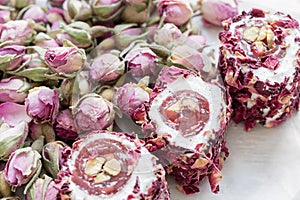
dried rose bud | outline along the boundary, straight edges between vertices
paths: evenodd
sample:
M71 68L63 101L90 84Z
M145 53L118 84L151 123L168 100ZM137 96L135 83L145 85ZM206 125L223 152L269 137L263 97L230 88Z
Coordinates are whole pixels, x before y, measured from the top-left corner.
M0 160L7 160L11 153L12 153L16 150L23 147L25 139L27 138L28 132L28 126L26 122L22 121L17 125L13 127L10 126L6 123L2 123L2 125L0 121Z
M197 50L201 50L206 44L206 37L203 35L189 35L186 39L184 43L185 45L193 48Z
M3 171L0 171L0 196L5 197L10 197L12 192L11 193L11 188L10 186L5 179L3 173Z
M112 102L112 99L113 101L115 91L114 90L112 87L108 87L104 86L99 93L103 98L111 102Z
M127 65L127 69L131 72L134 77L143 77L149 75L154 75L158 72L158 68L155 62L158 60L158 57L150 48L146 47L142 47L136 46L136 47L130 50L126 55L124 59Z
M70 83L70 92L69 90L70 97L69 95L70 106L74 106L79 100L79 99L85 95L90 93L92 89L93 85L90 80L89 71L90 70L82 70L77 73L76 77L73 81L73 83Z
M165 18L164 21L167 22L172 23L178 26L182 25L189 21L192 15L193 11L191 7L187 2L179 0L161 0L158 4L157 6L158 10L160 16Z
M29 83L26 82L25 79L14 77L9 77L11 78L2 79L0 82L0 102L11 102L20 103L24 102L25 98L27 97L27 93L26 92L30 87Z
M0 0L0 5L7 5L8 1L9 0Z
M11 0L10 3L11 6L16 8L19 9L23 8L31 4L34 4L35 2L35 0Z
M60 86L59 91L60 95L59 93L61 99L60 99L62 104L68 106L70 106L72 95L73 86L74 80L73 78L65 78L62 82Z
M41 58L39 54L37 53L32 53L30 54L26 54L23 56L23 60L22 65L25 63L26 63L25 67L27 68L25 69L35 69L33 68L41 69L48 70L48 66L45 63ZM38 74L34 74L33 72L34 72L33 70L32 73L31 73L26 76L24 75L26 77L31 79L32 78L36 76L38 76ZM23 74L21 74L22 77ZM44 48L43 50L45 51ZM34 80L33 78L32 80Z
M79 48L86 48L91 47L91 46L93 43L92 38L89 32L90 28L90 27L87 23L79 21L77 21L67 25L62 25L61 30L62 28L63 32L56 35L56 39L59 44L63 44L63 42L65 39L70 41L72 43Z
M147 33L143 33L143 31L140 27L136 27L135 24L118 24L120 25L116 25L114 29L115 29L115 40L117 48L118 48L121 50L122 50L129 46L133 41L140 40L145 40L147 37Z
M93 11L94 14L98 20L103 21L113 20L115 18L123 11L123 1L121 0L91 0L91 4Z
M118 56L111 53L105 53L95 58L92 63L90 69L90 76L92 80L100 81L102 82L106 82L113 81L120 77L124 72L125 71L125 67L124 62L122 62Z
M154 35L154 41L158 44L162 45L170 49L171 48L183 37L183 35L179 28L175 26L176 25L170 23L166 23L161 29L158 29Z
M85 58L86 60L85 52L81 49L76 48L78 47L55 47L48 49L45 53L44 58L49 67L55 72L56 72L63 75L68 74L72 74L78 71L82 68Z
M197 72L201 72L202 68L203 70L204 64L203 59L201 53L195 49L191 47L187 46L183 45L185 46L178 46L172 49L172 51L169 59L174 65L177 64L178 64L193 70Z
M41 6L35 5L31 5L22 9L18 15L20 16L20 18L24 20L31 19L37 23L42 22L47 22L46 16L46 12L45 11Z
M73 111L74 118L77 130L79 134L82 132L88 132L96 130L102 130L110 126L113 122L115 114L112 103L104 99L100 96L95 94L89 94L84 96L78 101L77 105L74 106Z
M12 20L0 25L0 42L10 41L14 44L27 44L31 42L35 34L34 27L34 22L31 20Z
M6 10L0 10L0 23L2 24L7 22L11 20L10 14L11 15L10 11Z
M220 26L222 25L222 21L226 20L235 16L238 14L238 4L237 0L201 0L200 3L200 9L202 13L202 16L204 20L215 25Z
M124 10L122 13L122 20L123 20L128 23L142 23L147 22L153 9L152 1L150 0L126 0L126 5Z
M74 141L78 138L78 134L75 128L74 120L70 109L65 109L60 112L56 120L55 129L55 130L57 137L65 141Z
M55 132L53 128L50 124L46 123L39 124L31 123L29 125L30 133L30 135L31 139L36 140L37 140L41 137L44 137L46 143L52 142L55 141Z
M33 184L28 188L26 195L26 200L52 200L57 199L58 189L55 187L55 183L52 178L44 174L42 178L37 178Z
M48 22L51 26L51 31L59 30L60 28L60 23L66 23L65 20L64 15L64 11L60 8L53 7L49 9L46 14L46 18Z
M45 144L42 150L42 158L43 166L46 170L46 171L50 173L53 178L56 178L58 173L62 166L62 155L63 147L67 146L66 145L66 144L60 141L56 141L54 142L53 142Z
M52 38L48 35L42 32L41 32L37 34L34 39L33 43L37 46L46 48L50 48L59 47L59 46L55 39Z
M0 119L4 120L4 122L13 127L16 126L23 121L27 122L28 124L31 120L31 118L27 115L25 106L15 103L10 102L6 102L1 104L0 105Z
M0 69L4 71L9 70L13 70L17 68L21 64L24 54L25 56L26 47L19 45L7 45L9 46L0 47Z
M39 153L31 148L32 147L26 147L24 148L18 149L11 154L8 161L7 162L4 171L4 176L7 182L12 186L17 187L27 183L33 178L39 175L42 165L41 161L41 157Z
M92 11L91 6L87 1L83 0L67 0L67 7L68 13L71 18L75 20L85 21L91 18L92 14Z
M149 93L147 92L137 84L131 83L127 83L119 88L116 92L114 99L115 105L124 113L132 117L137 121L141 121L145 120L146 114L145 107L145 103L149 103Z
M36 87L30 90L28 95L26 99L25 98L25 103L27 114L37 123L50 122L50 123L54 122L57 116L59 109L59 101L58 92L49 88L44 86L39 86L41 87Z

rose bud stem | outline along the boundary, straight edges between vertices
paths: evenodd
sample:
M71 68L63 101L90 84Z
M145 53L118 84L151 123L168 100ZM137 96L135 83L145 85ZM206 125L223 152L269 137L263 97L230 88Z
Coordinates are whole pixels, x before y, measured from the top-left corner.
M45 137L43 135L41 136L37 139L34 141L33 142L31 146L32 149L37 151L37 152L41 153L44 145L44 141Z
M16 196L12 196L14 197L9 197L1 198L1 200L20 200L20 197Z
M13 12L15 11L15 9L11 7L7 6L0 5L0 10L5 10Z
M2 197L7 197L11 196L11 189L9 185L6 181L3 175L3 171L1 171L0 174L0 195L4 196Z

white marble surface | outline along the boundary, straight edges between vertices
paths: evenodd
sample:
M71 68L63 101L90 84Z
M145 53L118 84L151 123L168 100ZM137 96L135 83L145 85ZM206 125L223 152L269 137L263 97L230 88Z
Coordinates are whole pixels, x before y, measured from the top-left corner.
M220 192L216 194L211 193L209 186L208 180L204 180L200 186L201 193L185 196L175 189L175 182L170 178L170 186L173 200L234 200L300 200L300 186L299 182L300 178L300 113L294 113L294 116L284 123L274 128L265 128L261 126L256 126L251 132L244 132L242 124L236 124L232 123L226 134L228 149L229 147L230 155L226 161L223 170L223 179L220 186ZM292 17L300 20L300 0L290 0L286 1L280 0L241 0L240 3L240 10L248 10L253 7L268 9L272 11L279 11L291 14ZM210 35L207 42L215 43L217 40L217 34L222 29L214 28L206 28L202 30L205 35Z

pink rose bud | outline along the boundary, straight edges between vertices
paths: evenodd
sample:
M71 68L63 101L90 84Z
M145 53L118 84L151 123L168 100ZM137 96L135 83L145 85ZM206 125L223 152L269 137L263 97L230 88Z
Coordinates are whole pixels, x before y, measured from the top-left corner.
M64 11L60 8L53 7L49 9L46 14L46 18L49 24L50 23L53 27L53 24L56 24L57 25L57 29L59 29L59 24L60 22L64 22ZM52 30L53 30L52 26L51 29Z
M58 92L47 87L43 86L39 87L36 87L30 90L29 91L28 97L25 99L25 103L27 114L37 123L49 122L53 123L55 120L58 114L59 110L59 101Z
M135 120L140 121L144 120L146 116L145 106L146 105L144 104L149 102L149 93L148 93L142 88L137 84L132 83L128 83L118 88L114 98L115 103L120 110L127 115L134 118Z
M0 47L0 70L6 71L7 70L13 70L17 68L21 64L24 54L25 56L26 47L19 45L7 45L9 46ZM0 26L1 28L1 24Z
M27 19L31 19L38 23L40 22L44 22L48 21L46 19L46 14L45 10L43 10L41 6L35 5L30 5L25 8L23 8L27 10L22 10L23 14L22 12L22 19L27 20Z
M0 0L0 5L7 5L8 1L9 0Z
M42 32L41 32L37 34L34 39L33 43L37 46L45 48L50 48L59 47L59 46L55 39L52 38L48 35Z
M174 65L177 64L181 65L186 68L191 69L197 72L201 72L204 66L204 64L202 56L200 52L193 48L188 46L182 45L184 46L178 46L173 49L169 59Z
M18 149L10 155L10 156L6 164L4 171L4 176L7 182L12 186L17 187L27 183L35 176L38 176L40 172L42 165L41 161L41 157L39 153L31 148L32 147L27 147L19 149Z
M31 4L34 4L35 2L35 0L10 0L10 4L13 8L14 7L18 9L21 9Z
M154 41L158 44L162 45L170 49L171 48L183 37L183 35L179 28L175 26L176 25L170 23L166 23L161 29L158 29L154 35Z
M11 15L10 11L6 10L0 10L0 22L1 24L7 22L11 20L10 13Z
M58 189L54 186L56 185L52 178L44 174L42 178L37 178L33 184L31 185L27 191L26 196L26 200L52 200L57 199Z
M150 43L154 42L154 34L155 36L157 29L158 31L159 24L155 23L157 24L153 24L147 27L146 28L146 32L148 32L147 39L148 42Z
M235 16L238 14L238 2L235 0L201 0L200 3L201 6L200 9L201 10L203 19L208 22L215 25L220 26L222 25L222 21L226 20Z
M27 115L26 111L26 107L23 105L22 105L15 103L10 102L6 102L1 104L0 105L0 121L3 120L4 120L4 124L5 123L12 127L16 126L23 121L27 122L28 124L31 120L31 118Z
M9 77L11 78L2 79L0 82L0 102L11 102L20 103L24 102L25 98L27 97L27 93L26 92L30 87L29 83L26 82L25 79L14 77Z
M86 21L92 16L92 12L91 5L87 2L89 1L81 0L73 0L71 1L67 1L67 8L68 14L71 18L75 20Z
M92 64L91 65L90 72L90 76L92 80L100 81L102 82L106 82L113 81L120 77L124 72L125 68L124 62L121 61L119 57L111 53L105 53L95 58Z
M23 44L27 44L31 42L35 33L34 28L34 22L31 20L12 20L0 25L0 43L7 41L11 41L14 44L18 44L22 45Z
M96 130L103 130L112 125L114 119L115 113L112 103L104 99L99 95L95 94L89 94L82 97L77 104L73 109L73 113L76 126L78 133L83 132L88 132Z
M78 138L78 134L76 130L74 120L71 111L72 110L66 109L60 112L56 120L55 129L56 134L58 138L63 140L66 141L74 141Z
M89 32L90 28L90 27L87 23L79 21L77 21L67 25L62 25L61 30L62 28L63 32L56 35L56 40L57 38L58 43L63 44L64 39L68 40L72 43L79 48L86 48L91 47L91 46L93 43L92 38Z
M158 70L158 69L155 62L158 60L158 57L150 48L146 47L139 47L137 46L129 51L125 57L124 60L127 64L127 68L129 69L134 77L143 77L149 75L155 75Z
M182 25L189 21L192 15L193 11L191 7L188 2L183 1L179 0L161 0L158 4L157 6L159 14L161 17L165 17L164 21L167 22L172 23L178 26Z
M191 47L197 50L201 50L206 44L206 37L203 35L189 35L186 39L184 44L187 46Z
M43 167L44 167L46 171L50 173L52 177L57 178L57 175L62 166L62 158L63 148L68 145L60 141L56 141L54 142L53 142L45 144L42 150L42 157Z
M55 48L51 48L47 50L44 56L44 58L49 67L55 72L59 74L72 74L78 71L82 68L85 58L86 58L85 53L82 49L79 49L75 47L57 47Z
M123 1L121 0L91 0L91 4L93 11L94 14L98 20L102 21L106 21L115 19L123 10Z
M138 40L143 40L147 38L147 33L143 33L143 30L139 27L135 27L135 25L133 24L121 24L115 26L115 36L116 44L117 48L122 49L120 50L124 49L130 45L133 41Z
M12 153L18 149L23 147L25 139L27 138L28 132L28 127L27 122L23 121L13 127L9 126L9 124L0 122L0 160L7 160L11 153Z

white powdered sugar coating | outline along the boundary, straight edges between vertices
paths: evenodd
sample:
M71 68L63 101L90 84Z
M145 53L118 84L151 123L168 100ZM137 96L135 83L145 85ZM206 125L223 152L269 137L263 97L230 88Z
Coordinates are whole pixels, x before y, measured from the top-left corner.
M139 180L139 184L140 192L133 195L136 196L140 194L140 193L144 194L148 194L148 190L152 187L152 183L157 180L155 173L155 171L159 170L163 170L163 167L159 164L154 164L157 158L151 154L149 152L146 148L142 147L141 150L141 156L136 165L130 177L127 182L120 191L114 194L108 195L91 195L86 191L82 189L70 179L70 183L69 187L72 192L71 197L72 200L117 200L125 200L129 195L133 194L134 187L136 183L137 177ZM126 136L122 137L115 135L103 133L93 135L83 142L80 146L79 150L73 152L72 159L69 160L68 164L71 174L74 169L74 165L77 157L82 148L87 144L94 141L104 139L110 139L121 142L125 146L129 149L136 149L136 145L132 142L127 139Z
M296 71L295 66L297 65L296 58L297 51L300 49L299 43L295 42L295 37L300 35L299 29L288 29L289 33L282 42L288 45L285 56L282 58L280 58L279 66L274 70L264 67L260 67L256 69L249 68L247 65L241 67L242 72L244 73L252 71L255 78L259 81L265 82L269 81L273 85L275 82L280 83L284 82L286 77L293 77L293 76ZM265 18L253 18L247 15L247 16L243 18L239 21L231 24L229 31L234 35L237 27L246 23L247 27L256 26L258 20L266 25L268 21L283 20L288 18L285 16L269 14L265 14ZM226 51L226 57L235 57L235 55L229 53L231 52ZM289 82L285 84L287 85L292 84L293 80L294 79L290 78Z
M205 82L199 77L190 76L186 78L179 78L175 81L167 85L167 88L156 96L153 101L150 108L149 115L150 119L156 126L156 130L158 134L163 135L168 135L168 139L172 145L185 148L194 149L199 143L203 143L207 144L211 139L215 139L215 136L212 132L212 130L218 131L221 127L221 119L223 119L226 114L226 105L223 98L223 92L221 88L216 85L209 83ZM196 92L200 94L205 97L209 104L210 115L208 120L201 131L196 135L184 137L179 131L172 128L165 124L159 109L163 102L170 96L175 92L181 90L191 90Z

